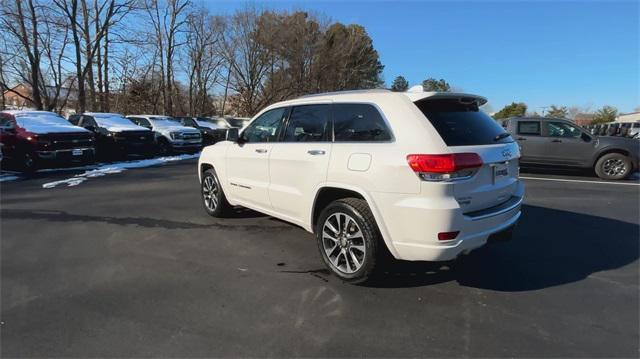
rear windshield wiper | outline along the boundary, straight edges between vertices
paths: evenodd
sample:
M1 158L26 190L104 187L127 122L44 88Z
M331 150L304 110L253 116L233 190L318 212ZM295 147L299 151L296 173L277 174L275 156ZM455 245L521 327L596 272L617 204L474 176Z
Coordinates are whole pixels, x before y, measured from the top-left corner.
M502 133L494 137L493 141L496 142L500 140L510 136L510 134L505 132L506 133Z

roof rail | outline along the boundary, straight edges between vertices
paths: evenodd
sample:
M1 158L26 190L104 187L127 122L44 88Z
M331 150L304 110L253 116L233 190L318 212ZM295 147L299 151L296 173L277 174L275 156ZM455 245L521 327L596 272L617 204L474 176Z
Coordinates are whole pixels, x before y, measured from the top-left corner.
M391 92L390 90L386 89L363 89L359 90L348 90L328 92L312 94L304 95L297 98L304 98L324 96L329 95L352 94L375 93L384 93Z

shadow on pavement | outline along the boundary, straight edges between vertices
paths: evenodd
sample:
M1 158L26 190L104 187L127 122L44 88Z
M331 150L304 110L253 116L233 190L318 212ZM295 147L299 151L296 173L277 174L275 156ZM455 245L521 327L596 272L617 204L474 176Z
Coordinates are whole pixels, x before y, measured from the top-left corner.
M534 206L524 205L522 218L515 231L513 241L491 243L454 262L449 263L399 262L390 267L389 271L367 285L373 287L415 287L455 280L461 285L471 287L498 291L513 292L535 290L579 281L596 272L618 268L637 261L639 254L639 225L606 218Z

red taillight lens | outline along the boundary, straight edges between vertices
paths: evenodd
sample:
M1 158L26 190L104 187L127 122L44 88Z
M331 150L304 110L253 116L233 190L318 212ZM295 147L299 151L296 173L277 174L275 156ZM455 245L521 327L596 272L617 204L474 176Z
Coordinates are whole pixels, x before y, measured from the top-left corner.
M452 173L464 169L477 168L482 166L483 162L479 155L475 153L456 153L452 154L433 155L423 154L412 154L407 156L408 165L416 172L435 173Z
M455 231L453 232L442 232L438 233L438 239L439 241L452 240L456 238L460 232L459 231Z

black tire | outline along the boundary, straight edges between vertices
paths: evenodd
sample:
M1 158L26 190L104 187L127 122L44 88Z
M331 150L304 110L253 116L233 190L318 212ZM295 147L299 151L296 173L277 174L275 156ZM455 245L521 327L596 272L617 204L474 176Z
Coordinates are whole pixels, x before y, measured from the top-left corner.
M164 156L170 155L173 154L173 149L169 141L164 138L160 138L158 142L158 151L159 155Z
M629 176L633 170L633 166L630 159L622 153L609 153L599 158L596 163L594 169L598 177L607 180L622 180Z
M204 207L206 212L213 217L223 217L232 211L232 207L228 202L215 172L212 168L204 172L202 176L201 187L201 193ZM207 188L212 185L214 185L215 189Z
M37 157L33 154L29 152L25 152L22 156L19 164L20 168L20 170L24 173L34 173L38 168Z
M386 248L383 240L371 210L365 200L357 198L347 198L333 201L323 210L318 219L316 227L316 238L321 257L328 268L337 276L345 281L352 283L363 283L373 278L378 273L378 269L383 259ZM341 214L345 214L353 219L361 232L362 241L357 237L348 238L349 231L355 228L356 232L358 228L352 226L346 219L343 223L344 228L336 228L336 219L341 218ZM333 231L338 241L325 238L325 224L329 218L335 229L339 229L338 232ZM357 267L356 259L361 261L360 268ZM342 237L336 235L346 228L346 232L342 232ZM335 243L334 249L326 248L330 246ZM358 248L364 246L364 253ZM347 254L356 256L355 260ZM340 265L344 266L341 270Z

